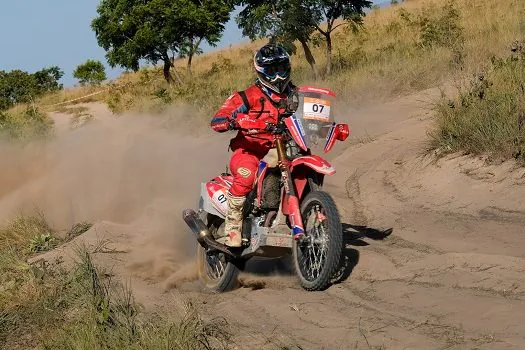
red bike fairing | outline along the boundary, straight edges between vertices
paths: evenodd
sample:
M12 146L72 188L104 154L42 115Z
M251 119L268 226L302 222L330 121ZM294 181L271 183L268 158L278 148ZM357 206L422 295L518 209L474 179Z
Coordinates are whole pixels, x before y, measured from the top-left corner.
M296 158L291 162L290 173L292 176L297 198L301 200L307 184L307 176L310 171L313 170L318 173L324 175L333 175L336 171L326 160L316 155L312 155ZM289 201L283 196L282 203L283 214L288 215L293 212L296 208L291 207Z
M231 176L218 176L206 184L206 188L209 196L211 200L212 204L222 215L226 215L227 207L227 200L226 196L227 192L232 185L233 177Z

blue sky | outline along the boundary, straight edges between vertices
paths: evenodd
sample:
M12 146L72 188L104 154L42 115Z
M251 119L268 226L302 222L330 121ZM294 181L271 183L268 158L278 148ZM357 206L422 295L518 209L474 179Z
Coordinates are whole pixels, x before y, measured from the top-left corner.
M98 46L95 36L90 27L91 20L96 16L96 10L99 0L0 0L2 10L0 14L0 70L7 70L20 69L33 72L49 66L58 65L65 73L62 82L66 87L75 85L76 80L72 77L72 73L76 66L90 58L98 59L104 63L108 68L107 72L110 79L117 77L121 72L120 68L111 69L106 63L104 50ZM218 48L225 47L249 39L243 38L232 17L228 24ZM378 0L373 3L384 3L386 0ZM205 46L203 50L208 51L209 47Z

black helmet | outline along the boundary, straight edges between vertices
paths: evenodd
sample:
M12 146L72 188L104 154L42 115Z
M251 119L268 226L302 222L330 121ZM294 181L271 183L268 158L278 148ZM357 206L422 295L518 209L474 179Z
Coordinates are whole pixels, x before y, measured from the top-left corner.
M271 44L267 44L258 50L254 57L254 65L261 83L270 89L278 93L284 92L291 78L291 68L289 56L285 49L279 46Z

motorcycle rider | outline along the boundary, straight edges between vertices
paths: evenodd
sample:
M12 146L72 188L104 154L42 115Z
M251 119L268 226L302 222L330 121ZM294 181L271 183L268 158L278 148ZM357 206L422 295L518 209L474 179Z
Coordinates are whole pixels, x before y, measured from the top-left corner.
M254 84L243 91L236 92L227 99L211 121L211 128L215 131L220 133L232 130L238 130L237 134L230 142L230 147L233 152L230 162L230 170L233 176L233 183L226 197L228 210L226 215L224 237L219 242L231 247L240 247L242 243L243 206L247 195L252 189L254 185L260 160L274 147L272 135L268 134L251 134L249 129L264 129L267 123L277 123L279 109L278 104L281 99L286 99L291 92L295 88L291 82L291 68L289 56L285 49L277 45L267 44L259 49L254 56L254 67L258 76Z

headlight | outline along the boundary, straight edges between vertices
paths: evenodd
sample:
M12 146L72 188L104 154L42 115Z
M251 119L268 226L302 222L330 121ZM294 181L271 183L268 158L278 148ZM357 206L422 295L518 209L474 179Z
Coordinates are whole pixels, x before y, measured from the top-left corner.
M286 141L286 153L287 157L291 160L296 158L300 153L300 149L294 140L290 139L287 143Z

